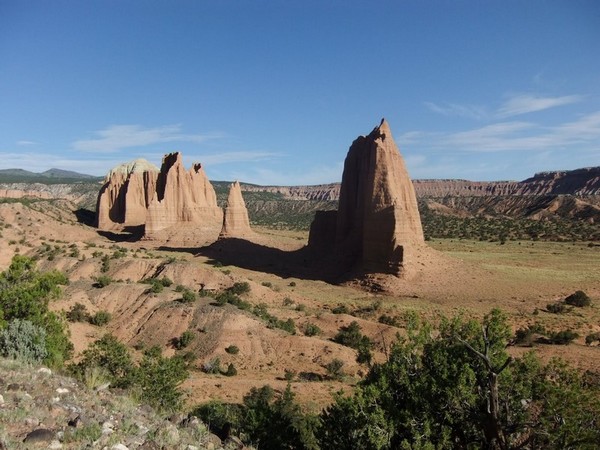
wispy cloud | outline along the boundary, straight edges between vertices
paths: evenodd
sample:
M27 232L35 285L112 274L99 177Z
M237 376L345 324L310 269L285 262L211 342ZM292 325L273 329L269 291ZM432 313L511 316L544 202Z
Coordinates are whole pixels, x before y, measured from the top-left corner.
M113 125L95 132L96 138L73 141L72 147L73 149L86 152L115 152L127 148L146 146L159 143L172 142L190 142L199 143L211 139L217 138L222 136L215 134L183 134L181 125L171 125L152 128L148 128L138 125Z
M580 95L572 95L556 97L545 97L527 94L522 94L520 95L512 96L499 108L496 114L496 117L501 118L506 118L514 116L548 109L569 104L580 102L584 97Z
M418 147L451 152L477 152L481 153L490 152L515 151L539 151L556 148L576 148L581 151L600 152L600 110L580 117L576 120L551 127L543 126L533 122L515 121L501 122L469 130L453 133L417 133L413 135L413 147ZM403 146L400 139L398 145Z
M36 145L37 143L38 142L27 140L20 140L15 143L19 146L27 146Z
M487 119L489 115L485 108L477 105L465 105L450 103L441 105L431 102L424 102L424 105L433 112L447 116L456 116L479 120Z

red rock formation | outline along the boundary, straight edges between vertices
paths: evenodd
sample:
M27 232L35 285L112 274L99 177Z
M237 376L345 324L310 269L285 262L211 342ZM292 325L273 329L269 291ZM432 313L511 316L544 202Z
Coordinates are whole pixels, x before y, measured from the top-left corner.
M368 136L357 138L351 146L345 161L340 193L339 208L337 214L328 213L319 215L311 228L310 244L314 246L321 242L335 242L334 251L343 260L355 268L368 272L390 273L403 276L414 259L415 252L425 243L414 189L387 122L383 120ZM336 225L334 235L322 235L332 233L332 222L335 218Z
M248 213L242 194L239 182L237 181L230 185L227 203L224 213L223 224L219 237L245 237L253 234L250 225Z
M139 226L145 223L146 212L156 186L156 181L158 174L158 168L145 160L140 159L117 166L109 172L100 191L97 202L97 225L99 229L106 230L118 229L127 226Z
M146 217L145 238L156 238L158 232L168 229L176 225L193 225L197 228L210 231L215 229L218 234L222 223L222 210L218 207L215 192L199 163L195 163L189 171L185 171L180 152L165 155L156 184L156 190L147 210Z

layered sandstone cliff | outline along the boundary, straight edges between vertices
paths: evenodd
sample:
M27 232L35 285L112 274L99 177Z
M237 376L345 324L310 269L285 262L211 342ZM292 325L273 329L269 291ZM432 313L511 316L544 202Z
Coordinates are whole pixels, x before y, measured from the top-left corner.
M340 191L339 208L337 212L322 212L317 215L310 231L309 245L314 248L333 243L333 252L348 266L367 272L391 273L400 276L406 274L419 248L425 243L414 189L387 122L383 120L368 136L361 136L354 141L346 157Z
M253 233L250 227L250 223L248 213L242 194L241 188L239 182L235 180L230 186L227 202L224 212L223 225L220 233L220 237L235 237L237 238L249 236Z
M158 173L158 168L144 159L139 159L120 165L111 170L107 176L98 196L97 205L97 227L102 230L112 230L130 226L139 226L144 224L146 220L146 211L155 190Z
M475 181L456 179L427 179L413 180L413 184L418 197L444 197L448 196L473 197L506 196L572 195L584 197L596 195L600 195L600 166L566 171L541 172L523 181ZM314 200L335 201L339 199L340 189L340 182L322 185L304 186L270 186L242 185L242 190L252 192L266 192L282 194L285 199L300 200Z
M158 237L159 232L169 229L177 225L187 227L194 226L200 231L216 231L217 235L222 225L222 210L217 204L216 194L200 163L194 163L189 171L185 170L180 152L165 155L156 183L156 188L146 212L145 225L145 237L150 239Z

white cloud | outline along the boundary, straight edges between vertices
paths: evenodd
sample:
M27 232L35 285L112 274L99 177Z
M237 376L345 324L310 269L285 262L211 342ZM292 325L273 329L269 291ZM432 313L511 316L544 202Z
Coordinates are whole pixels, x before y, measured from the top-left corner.
M86 152L115 152L125 148L140 147L159 143L172 142L190 142L199 143L211 139L221 137L220 135L188 134L182 134L181 125L173 125L151 128L146 128L139 125L113 125L94 133L99 137L92 139L78 140L72 143L73 149Z
M20 140L15 143L19 146L27 146L36 145L37 143L38 142L27 140Z
M579 151L600 153L600 111L579 117L576 121L563 123L553 127L546 127L530 122L519 121L501 122L470 130L453 133L415 133L414 143L410 147L419 147L436 150L456 152L482 152L523 151L540 151L555 148L575 148Z
M464 117L479 120L487 119L489 115L484 107L473 105L469 105L451 104L439 105L432 102L424 102L425 106L435 113L441 114L447 116L453 116Z
M496 114L497 118L505 118L532 112L540 111L556 107L579 102L584 98L579 95L572 95L557 97L544 97L527 94L522 94L514 96L505 102L498 110Z

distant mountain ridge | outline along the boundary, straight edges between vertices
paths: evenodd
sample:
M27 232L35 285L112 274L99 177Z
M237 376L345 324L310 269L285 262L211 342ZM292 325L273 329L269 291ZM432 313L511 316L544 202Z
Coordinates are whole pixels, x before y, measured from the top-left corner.
M450 196L463 196L467 197L478 196L491 196L570 195L581 196L600 195L600 166L564 171L539 172L532 177L522 181L473 181L457 179L418 179L413 182L418 197L431 197L436 198ZM340 183L322 184L324 185L302 186L261 186L246 184L242 184L242 190L250 192L269 192L283 195L286 199L301 200L336 201L339 199Z
M79 173L78 172L54 168L49 169L43 172L34 172L18 168L11 168L9 169L0 169L0 182L3 177L43 178L51 178L74 179L89 180L102 178L91 175Z

